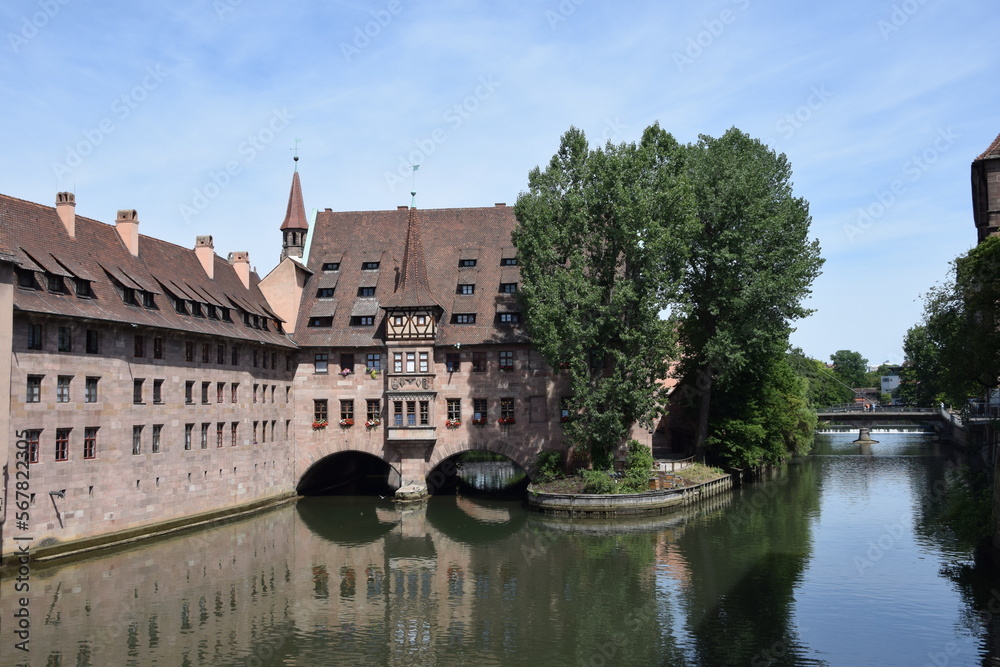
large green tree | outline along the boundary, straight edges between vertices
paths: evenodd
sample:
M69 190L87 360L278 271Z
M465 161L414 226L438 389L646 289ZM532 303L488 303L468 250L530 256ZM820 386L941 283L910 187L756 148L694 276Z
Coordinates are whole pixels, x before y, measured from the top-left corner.
M713 400L714 392L747 404L763 402L767 386L746 383L758 369L773 369L786 351L792 321L809 313L802 303L822 265L818 241L808 239L810 219L807 201L792 194L791 169L787 159L734 127L718 138L703 136L686 150L686 173L694 189L698 222L691 240L679 307L675 311L684 357L681 366L682 390L697 403L696 445L707 444L710 434L723 457L728 452L756 450L745 443L755 440L757 433L741 432L724 402Z
M866 378L868 371L868 360L858 352L844 349L836 352L830 356L833 366L833 370L840 380L852 388L860 388L865 386Z
M824 363L816 359L806 357L801 348L792 348L787 355L788 363L798 376L806 382L806 395L809 406L813 409L817 409L849 402L853 400L854 395L849 386L845 385Z
M513 234L521 266L521 297L526 326L536 346L553 368L562 368L569 376L573 392L568 405L573 418L564 425L568 441L589 451L596 467L610 467L615 446L627 436L634 422L650 424L663 404L659 380L667 376L671 360L676 358L674 331L658 314L674 302L686 258L686 244L695 221L692 193L683 174L684 148L656 124L646 129L639 144L630 143L591 149L583 132L571 127L545 170L531 170L527 192L520 194L515 209L518 225Z

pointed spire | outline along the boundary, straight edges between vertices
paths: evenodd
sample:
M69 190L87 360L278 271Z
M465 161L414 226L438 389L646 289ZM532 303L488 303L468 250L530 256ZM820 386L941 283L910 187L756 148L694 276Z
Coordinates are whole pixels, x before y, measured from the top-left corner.
M404 307L408 308L440 306L431 294L422 244L422 240L419 213L415 207L410 207L408 216L406 244L404 249L402 273L395 293L391 295L382 303L382 307Z
M308 224L303 199L299 175L297 171L297 162L298 158L296 156L296 170L293 174L292 184L285 218L279 230L294 229L308 229Z

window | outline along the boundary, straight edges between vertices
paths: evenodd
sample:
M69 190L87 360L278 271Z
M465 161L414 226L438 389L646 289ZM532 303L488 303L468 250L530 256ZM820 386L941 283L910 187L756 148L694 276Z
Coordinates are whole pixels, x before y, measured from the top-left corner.
M238 403L238 393L239 383L235 382L231 384L231 403Z
M340 266L340 262L326 262L322 264L321 271L339 271Z
M192 315L198 317L203 317L201 302L191 301L191 305Z
M209 394L210 382L206 381L203 381L201 387L201 404L209 404Z
M259 421L252 421L252 436L251 441L254 445L258 444L258 435L257 437Z
M225 344L217 344L217 364L222 365L225 363Z
M185 386L185 404L193 404L193 391L194 381L186 381Z
M208 439L209 435L210 423L201 423L201 434L200 445L201 449L207 449L208 445Z
M485 424L488 417L487 404L487 399L475 398L473 400L473 417L474 423Z
M224 428L225 424L222 422L218 422L216 430L216 444L217 448L223 447L223 440Z
M509 350L505 351L499 351L499 367L501 371L514 371L514 352Z
M43 346L43 329L41 324L29 324L27 334L27 349L34 350L41 350Z
M267 442L267 421L265 420L261 422L261 443L264 444ZM273 433L272 436L273 439Z
M231 365L235 366L239 364L239 350L238 346L234 345L231 349Z
M429 372L429 359L428 352L418 352L418 366L419 372L424 373Z
M259 385L258 384L254 384L252 388L252 401L253 403L257 403L257 398Z
M83 298L91 298L92 294L90 282L79 278L74 279L75 292L78 297Z
M46 274L49 291L56 293L65 293L65 286L62 277L52 274Z
M517 283L500 283L500 292L509 294L517 292Z
M155 303L154 294L150 292L144 291L142 293L144 307L149 308L155 308Z
M151 452L155 454L160 452L160 445L161 439L162 425L153 425L152 430L152 435Z
M349 424L353 424L354 414L354 401L350 399L340 400L340 418L342 423L346 422Z
M194 362L194 343L191 341L185 341L185 362Z
M40 398L41 384L43 376L37 375L29 375L27 378L25 403L36 403L40 402Z
M369 423L376 423L380 421L381 415L381 406L380 399L366 399L366 418Z
M516 266L518 263L516 257L501 258L501 266Z
M402 353L397 352L393 354L393 371L396 373L401 373L403 368L402 361Z
M91 354L95 354L99 353L99 346L100 336L98 330L88 329L86 332L86 353Z
M83 459L92 459L96 458L97 440L98 427L86 427L84 430L83 453Z
M407 373L414 373L416 370L416 352L405 352L406 364L405 368Z
M143 426L141 425L134 425L132 431L132 455L141 455L141 438Z
M487 369L487 359L485 351L473 351L472 356L472 372L485 372Z
M145 352L144 349L144 336L138 334L134 336L134 357L144 357Z
M19 287L31 289L37 289L34 272L21 269L15 269L18 277L18 283Z
M153 357L156 359L163 359L164 354L163 347L163 338L159 337L153 337Z
M325 328L328 327L332 327L333 320L332 316L326 316L324 317L313 317L309 319L308 324L309 327L321 327Z
M231 422L231 446L237 446L238 436L238 422Z
M371 261L367 262L363 262L361 268L364 271L374 271L379 269L380 262L376 261Z
M366 356L366 369L370 371L371 370L381 371L381 355L378 353L368 353Z
M85 388L84 397L85 403L94 403L98 402L98 382L100 378L96 377L86 377L85 382Z
M450 421L461 421L461 399L447 399L447 419Z
M177 298L174 302L175 311L180 314L187 314L187 309L185 300L181 298Z
M39 463L39 454L40 430L27 430L24 437L28 445L28 455L29 463Z
M457 313L453 315L452 323L457 324L475 324L476 320L476 313Z
M57 386L56 399L58 403L66 403L70 402L70 384L73 376L58 376L57 381Z
M133 404L143 404L143 387L144 379L140 378L136 378L133 382Z
M354 368L354 354L340 354L340 365L341 371L348 371L353 372Z
M403 325L404 321L404 317L401 315L394 315L393 318L393 326L399 327Z
M153 404L163 404L162 393L163 379L153 379Z
M374 326L375 322L375 316L352 316L349 321L350 326Z
M393 401L393 425L400 428L403 424L403 401Z
M324 288L319 288L317 292L317 298L332 298L334 295L335 289L331 287L326 287Z
M446 369L448 373L454 372L458 372L460 369L460 353L446 353Z
M259 364L259 352L255 347L252 351L252 364L254 368L257 368Z
M429 401L419 401L419 423L424 426L429 425Z
M201 350L201 359L202 363L209 363L210 357L210 350L209 343L202 343Z
M328 423L328 403L327 399L314 399L314 424L317 425Z
M184 451L190 451L192 447L192 443L193 433L194 424L188 423L190 424L185 424L184 443Z
M475 267L477 263L477 259L459 259L459 267Z
M72 352L72 335L70 327L59 326L57 332L57 350L61 352Z
M224 399L225 387L225 382L217 382L217 403L222 403Z
M475 290L475 284L459 284L458 287L457 293L463 295L470 295L474 294Z
M71 429L56 429L56 437L55 460L58 461L64 461L68 460L68 450L70 433Z
M500 398L500 418L502 422L513 422L514 418L514 398Z
M502 324L512 324L520 322L520 312L503 312L498 314L499 322Z
M358 288L358 297L371 297L375 296L375 286L363 286Z

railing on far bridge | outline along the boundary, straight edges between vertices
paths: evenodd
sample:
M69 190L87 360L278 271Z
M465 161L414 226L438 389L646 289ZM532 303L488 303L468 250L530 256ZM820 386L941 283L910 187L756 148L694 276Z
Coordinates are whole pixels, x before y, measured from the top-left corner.
M852 413L869 414L873 413L908 414L934 414L942 412L939 408L925 408L895 405L877 406L873 408L866 408L861 405L853 403L846 403L817 409L817 414L848 413Z

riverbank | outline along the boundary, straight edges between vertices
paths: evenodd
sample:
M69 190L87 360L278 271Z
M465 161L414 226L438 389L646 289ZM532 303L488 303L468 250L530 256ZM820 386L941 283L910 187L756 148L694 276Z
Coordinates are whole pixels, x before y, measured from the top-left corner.
M662 513L697 502L731 489L733 485L732 475L719 475L706 481L685 483L669 488L633 494L591 494L543 491L534 485L528 486L528 506L533 510L545 513L577 516L612 517Z

